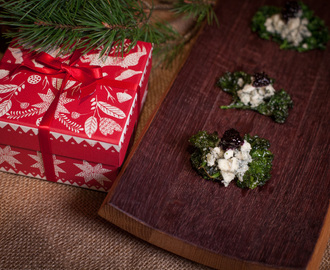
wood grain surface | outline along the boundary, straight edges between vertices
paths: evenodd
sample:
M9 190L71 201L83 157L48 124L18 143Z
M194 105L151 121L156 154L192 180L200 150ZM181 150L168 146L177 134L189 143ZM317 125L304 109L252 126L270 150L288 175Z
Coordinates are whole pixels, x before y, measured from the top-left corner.
M104 218L135 235L149 242L187 258L215 268L228 269L272 269L280 267L287 269L317 269L329 237L330 225L329 203L330 193L329 170L329 114L330 50L301 53L279 50L278 44L263 40L249 30L251 18L260 6L267 4L281 6L284 1L251 1L223 0L215 7L220 26L206 26L198 38L194 47L141 141L129 157L123 171L98 212ZM274 156L272 178L265 186L252 190L241 190L233 184L227 187L201 179L192 168L189 159L192 152L187 139L199 130L218 131L220 135L229 128L235 128L243 134L248 133L269 139ZM285 124L277 124L269 118L250 111L236 110L221 110L218 106L230 103L231 97L215 86L216 79L227 71L238 70L247 72L264 71L275 80L274 89L284 88L291 96L295 104ZM330 26L330 4L326 1L304 1Z

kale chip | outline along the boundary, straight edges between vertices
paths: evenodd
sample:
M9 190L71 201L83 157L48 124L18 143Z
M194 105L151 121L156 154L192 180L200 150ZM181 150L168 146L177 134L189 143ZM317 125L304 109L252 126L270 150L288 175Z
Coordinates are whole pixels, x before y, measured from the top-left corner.
M243 139L251 144L250 156L252 157L252 161L248 165L249 169L245 173L243 177L243 181L238 180L236 176L234 180L239 188L246 188L253 189L264 184L271 178L271 174L273 155L269 150L270 144L268 140L259 137L246 134ZM192 166L202 178L216 182L221 182L223 179L221 172L218 166L208 166L207 159L207 154L211 152L211 148L218 147L222 147L221 140L218 136L217 132L210 134L206 131L200 131L188 140L195 148L195 150L191 156L191 162Z
M189 140L190 143L195 147L199 149L203 149L211 147L215 147L219 142L220 140L217 132L210 134L208 132L204 131L199 131L198 133L192 136Z
M220 139L217 132L211 134L206 131L199 131L198 133L192 136L189 140L190 144L194 146L195 150L191 157L192 166L197 169L199 173L203 178L208 180L219 181L222 179L221 176L220 171L216 168L207 165L206 158L207 153L209 153L211 148L217 147L219 145Z
M252 161L249 165L249 170L245 172L243 177L243 181L236 181L237 186L243 188L248 187L246 188L254 189L255 187L264 185L271 177L270 173L272 168L273 154L267 149L271 146L268 140L255 136L252 137L248 134L244 136L245 140L250 143L252 148L250 152L251 158L252 156Z
M256 111L261 114L267 116L271 117L275 122L280 123L284 123L289 115L289 111L293 106L293 102L289 94L282 89L280 91L276 91L275 94L268 99L266 99L264 103L259 104L256 108L249 105L245 105L240 99L237 92L243 88L245 84L251 84L251 77L253 76L241 71L233 72L234 73L229 72L225 73L225 75L219 78L216 84L219 87L224 91L232 95L233 100L231 104L227 106L221 106L220 109L247 109ZM243 81L243 85L241 87L238 83L240 77ZM274 79L270 78L270 83L273 84L274 83Z
M323 20L316 16L315 16L313 11L308 8L305 4L299 1L298 3L301 9L302 13L301 18L305 18L308 19L308 23L307 28L313 34L309 37L304 37L303 41L298 45L300 46L295 46L284 39L277 33L271 33L266 30L265 23L268 18L275 14L281 14L282 9L278 7L268 6L264 6L260 8L252 18L251 28L253 32L257 32L261 39L272 40L279 44L281 49L286 49L295 50L299 52L310 51L308 50L319 49L324 50L328 41L330 40L330 35L328 29L325 24ZM307 44L304 47L303 44Z

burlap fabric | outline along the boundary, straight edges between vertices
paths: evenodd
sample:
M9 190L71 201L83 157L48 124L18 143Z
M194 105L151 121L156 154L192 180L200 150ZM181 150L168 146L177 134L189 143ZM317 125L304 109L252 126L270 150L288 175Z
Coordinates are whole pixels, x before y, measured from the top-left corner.
M0 173L0 269L116 269L210 269L172 254L149 244L125 232L98 216L97 212L106 195L105 193L69 186L6 173ZM166 70L154 66L150 79L149 93L140 119L136 137L140 135L150 116L175 77L183 60L179 59L174 62L172 67ZM320 267L323 270L330 269L330 247L329 242Z

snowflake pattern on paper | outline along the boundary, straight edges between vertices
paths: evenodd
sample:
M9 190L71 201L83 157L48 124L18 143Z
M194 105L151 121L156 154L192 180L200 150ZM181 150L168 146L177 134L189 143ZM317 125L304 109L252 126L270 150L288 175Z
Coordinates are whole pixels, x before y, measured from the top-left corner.
M11 166L16 169L16 164L21 164L21 162L17 160L14 156L20 153L16 151L12 151L10 145L6 146L2 149L0 146L0 164L6 162Z
M38 113L39 115L45 112L46 112L53 100L54 100L55 96L50 88L49 90L48 88L47 94L38 93L39 97L43 100L43 102L32 105L34 107L39 108L39 112Z
M66 92L62 94L61 95L59 99L59 103L58 101L57 108L55 114L55 119L59 118L61 113L70 114L70 112L66 109L64 105L69 103L75 100L67 97L67 92Z
M41 152L37 152L37 155L28 154L31 158L35 160L36 162L35 164L31 165L32 168L36 168L39 169L41 175L44 175L45 171L43 164L42 156Z
M11 104L11 99L6 100L5 102L10 102L10 107L3 109L0 108L0 116L4 115L4 111L7 116L8 119L17 119L25 117L30 117L37 114L39 115L47 111L48 108L51 103L55 97L50 88L47 93L48 94L45 94L39 93L40 98L44 101L43 102L32 105L33 108L27 109L29 105L29 103L23 102L20 103L20 107L24 110L16 111L10 111L12 103ZM0 106L1 108L1 103Z
M55 155L53 155L53 161L55 174L58 178L59 176L60 171L62 173L66 173L63 169L58 166L61 164L66 162L58 159L57 159Z
M104 186L104 182L110 182L112 181L105 176L103 175L106 173L110 172L112 171L104 168L102 168L102 164L98 164L93 167L92 165L87 162L88 161L83 160L83 164L79 164L75 163L73 164L83 171L79 172L81 173L76 174L76 176L83 177L85 182L87 183L92 180L94 179L95 180L103 186Z
M30 166L33 168L38 168L40 172L40 174L44 175L45 173L45 169L43 163L42 153L41 152L37 152L37 155L28 154L31 158L35 160L37 162L34 164ZM57 159L56 156L57 155L52 155L53 158L54 170L56 176L59 177L59 173L66 173L63 169L59 167L59 165L65 163L65 161Z

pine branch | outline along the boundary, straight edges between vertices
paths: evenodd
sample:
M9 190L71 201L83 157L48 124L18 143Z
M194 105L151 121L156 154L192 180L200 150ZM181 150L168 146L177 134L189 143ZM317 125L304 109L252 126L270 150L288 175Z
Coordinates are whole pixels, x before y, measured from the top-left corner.
M197 22L200 23L206 18L208 23L211 24L214 19L218 24L215 14L213 10L213 6L216 4L216 0L180 0L174 5L173 12L174 12L178 14L186 14L186 16L196 18Z
M16 46L23 46L32 50L38 50L48 52L58 47L62 47L60 53L69 53L77 49L83 48L85 53L96 47L105 47L100 54L105 55L109 53L113 46L123 43L127 39L131 40L131 48L139 40L150 42L157 46L164 48L180 48L182 43L187 41L187 37L183 38L168 22L151 19L155 9L166 9L177 14L184 14L196 21L198 26L206 17L209 23L215 18L210 0L190 0L168 1L164 3L154 5L146 0L72 0L68 1L58 0L0 0L0 24L10 26L13 31L5 35L10 38L16 39Z

